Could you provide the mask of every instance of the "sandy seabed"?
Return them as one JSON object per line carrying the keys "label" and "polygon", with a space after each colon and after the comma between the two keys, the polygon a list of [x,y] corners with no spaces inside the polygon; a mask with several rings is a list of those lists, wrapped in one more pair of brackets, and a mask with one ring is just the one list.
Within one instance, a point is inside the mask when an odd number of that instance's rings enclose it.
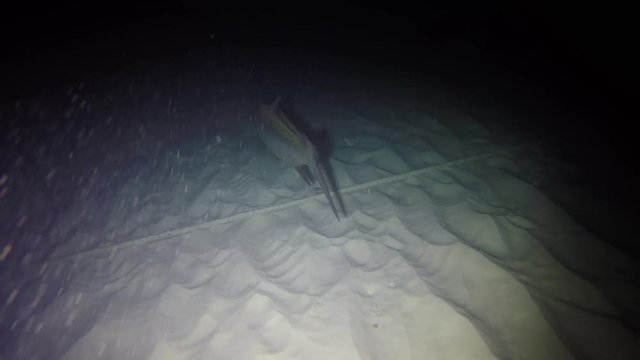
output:
{"label": "sandy seabed", "polygon": [[[16,341],[3,352],[14,359],[478,359],[625,359],[640,358],[640,342],[628,319],[637,312],[638,287],[631,280],[637,269],[633,260],[589,233],[539,189],[540,184],[571,170],[548,151],[544,144],[497,127],[488,127],[471,115],[435,99],[430,103],[367,95],[367,90],[344,87],[328,92],[299,93],[293,105],[315,129],[328,129],[334,146],[330,161],[346,214],[338,223],[323,196],[310,190],[301,178],[261,147],[247,117],[259,99],[251,94],[240,100],[219,100],[220,107],[206,116],[225,124],[207,144],[181,144],[157,158],[155,170],[126,180],[104,203],[83,203],[84,213],[107,214],[99,228],[81,228],[63,241],[47,242],[49,256],[42,262],[19,261],[16,269],[34,274],[29,281],[15,278],[4,284],[7,294],[3,300],[4,332]],[[57,225],[62,228],[75,222],[70,214]],[[18,254],[5,244],[3,260]]]}

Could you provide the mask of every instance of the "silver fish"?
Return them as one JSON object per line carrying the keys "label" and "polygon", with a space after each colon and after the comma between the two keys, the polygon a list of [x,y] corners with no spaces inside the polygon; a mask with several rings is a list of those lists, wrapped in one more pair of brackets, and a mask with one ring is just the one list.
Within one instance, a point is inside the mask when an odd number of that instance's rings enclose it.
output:
{"label": "silver fish", "polygon": [[326,170],[320,160],[320,156],[317,148],[302,131],[295,126],[279,108],[281,97],[277,97],[271,105],[260,104],[254,114],[254,120],[257,121],[259,137],[268,149],[277,157],[296,169],[305,182],[316,190],[322,190],[334,214],[339,222],[340,218],[329,188],[329,183]]}

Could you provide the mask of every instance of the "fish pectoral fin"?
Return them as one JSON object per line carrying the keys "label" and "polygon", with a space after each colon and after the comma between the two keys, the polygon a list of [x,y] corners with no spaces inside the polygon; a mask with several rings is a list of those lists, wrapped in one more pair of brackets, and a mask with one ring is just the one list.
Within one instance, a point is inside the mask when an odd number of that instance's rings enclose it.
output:
{"label": "fish pectoral fin", "polygon": [[296,167],[296,169],[299,174],[309,186],[313,187],[317,187],[316,181],[308,166],[307,165],[304,165]]}

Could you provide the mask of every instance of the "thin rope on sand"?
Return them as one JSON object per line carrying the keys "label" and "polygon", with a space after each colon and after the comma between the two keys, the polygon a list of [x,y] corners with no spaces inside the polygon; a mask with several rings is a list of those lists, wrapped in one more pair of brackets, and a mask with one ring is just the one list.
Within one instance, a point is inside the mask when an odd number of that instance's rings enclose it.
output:
{"label": "thin rope on sand", "polygon": [[[310,201],[324,198],[324,193],[311,196],[281,204],[248,211],[221,218],[191,226],[172,230],[157,234],[97,247],[55,257],[51,260],[62,260],[76,257],[80,257],[107,250],[114,251],[127,247],[144,245],[176,238],[182,236],[186,235],[198,229],[209,229],[218,225],[224,224],[248,218],[252,216],[275,212],[298,206]],[[508,155],[523,149],[538,144],[536,143],[528,143],[504,149],[430,166],[400,174],[340,189],[340,194],[345,194],[365,190],[382,185],[405,180],[409,178],[421,175],[429,171],[446,169],[481,160],[502,155]]]}

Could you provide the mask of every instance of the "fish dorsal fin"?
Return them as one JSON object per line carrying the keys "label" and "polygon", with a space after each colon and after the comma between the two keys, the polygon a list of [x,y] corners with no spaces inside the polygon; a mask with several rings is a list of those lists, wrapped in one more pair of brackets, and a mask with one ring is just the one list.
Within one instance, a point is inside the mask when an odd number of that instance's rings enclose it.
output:
{"label": "fish dorsal fin", "polygon": [[282,99],[283,98],[279,95],[278,95],[271,105],[271,109],[275,112],[278,108]]}

